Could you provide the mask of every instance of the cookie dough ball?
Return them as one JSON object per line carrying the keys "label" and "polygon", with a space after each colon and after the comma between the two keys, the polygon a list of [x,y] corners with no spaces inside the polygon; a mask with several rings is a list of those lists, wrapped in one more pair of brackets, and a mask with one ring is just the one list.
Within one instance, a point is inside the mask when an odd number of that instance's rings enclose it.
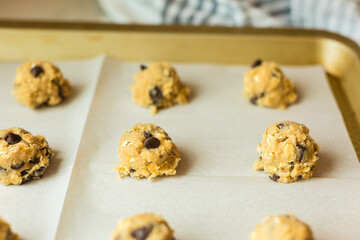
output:
{"label": "cookie dough ball", "polygon": [[190,88],[186,86],[181,82],[177,73],[175,69],[166,62],[160,63],[152,63],[149,67],[141,66],[142,70],[134,76],[134,83],[131,87],[132,96],[132,100],[138,104],[144,107],[150,107],[152,110],[152,114],[156,114],[159,109],[169,107],[178,103],[183,104],[188,103],[188,97],[190,93]]}
{"label": "cookie dough ball", "polygon": [[48,166],[50,158],[54,155],[52,150],[43,136],[34,136],[29,132],[21,128],[12,128],[4,130],[0,130],[0,182],[5,185],[16,184],[22,184],[33,179],[40,179]]}
{"label": "cookie dough ball", "polygon": [[175,175],[178,163],[181,159],[178,150],[166,132],[161,128],[152,124],[141,124],[139,123],[127,131],[121,136],[119,146],[119,154],[121,161],[116,169],[120,177],[129,175],[136,178],[146,178],[150,179],[162,175]]}
{"label": "cookie dough ball", "polygon": [[263,170],[269,174],[270,179],[282,183],[290,183],[296,181],[300,178],[307,179],[307,180],[311,178],[318,163],[318,157],[319,147],[309,135],[309,130],[305,125],[290,121],[283,121],[272,125],[264,132],[262,142],[258,144],[257,151],[261,155],[254,165],[254,170]]}
{"label": "cookie dough ball", "polygon": [[63,76],[58,68],[49,62],[43,61],[29,61],[19,67],[16,74],[15,83],[13,90],[13,94],[18,102],[19,102],[30,108],[38,108],[44,106],[48,106],[57,105],[70,95],[71,87],[68,81]]}
{"label": "cookie dough ball", "polygon": [[1,218],[0,219],[0,240],[14,240],[18,239],[18,236],[12,232],[10,224],[9,224]]}
{"label": "cookie dough ball", "polygon": [[250,240],[313,240],[312,232],[310,228],[304,223],[299,220],[293,215],[278,215],[276,216],[268,216],[263,219],[260,224],[256,226],[250,236]]}
{"label": "cookie dough ball", "polygon": [[244,73],[243,88],[242,95],[252,103],[256,105],[260,105],[266,107],[285,109],[286,108],[297,100],[297,95],[296,90],[293,84],[283,73],[280,68],[276,63],[272,62],[262,62],[262,60],[257,60],[252,64],[252,69]]}
{"label": "cookie dough ball", "polygon": [[173,231],[165,220],[161,217],[157,215],[150,213],[142,213],[144,214],[139,214],[123,220],[118,222],[116,229],[112,234],[112,240],[173,240]]}

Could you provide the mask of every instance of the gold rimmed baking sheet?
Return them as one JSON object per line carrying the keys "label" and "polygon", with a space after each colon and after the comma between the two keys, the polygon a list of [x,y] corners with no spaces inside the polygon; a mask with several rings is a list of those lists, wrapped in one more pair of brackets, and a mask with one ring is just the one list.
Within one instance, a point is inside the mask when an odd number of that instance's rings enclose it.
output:
{"label": "gold rimmed baking sheet", "polygon": [[[321,142],[326,143],[320,156],[324,160],[312,180],[308,182],[302,181],[289,185],[276,184],[270,181],[265,174],[253,172],[251,168],[252,158],[256,157],[255,148],[240,154],[249,154],[246,162],[235,165],[242,169],[238,173],[227,156],[228,164],[219,164],[229,170],[219,175],[217,169],[219,156],[210,165],[195,163],[191,166],[192,154],[202,155],[186,145],[187,135],[177,133],[171,125],[180,119],[175,113],[194,107],[201,100],[199,91],[189,106],[177,106],[152,118],[146,111],[134,107],[131,113],[144,120],[155,121],[166,115],[171,121],[164,119],[161,125],[176,139],[184,157],[177,176],[159,179],[152,183],[130,179],[119,180],[113,168],[118,161],[116,154],[116,140],[130,123],[119,126],[113,131],[104,132],[98,129],[83,132],[81,144],[64,204],[56,239],[66,239],[72,236],[84,236],[85,232],[74,231],[84,226],[103,224],[97,233],[100,238],[112,230],[117,219],[142,211],[153,211],[164,215],[174,227],[181,238],[200,239],[204,236],[220,239],[229,228],[235,231],[226,235],[232,239],[240,233],[243,239],[251,232],[251,228],[266,214],[286,213],[292,209],[312,225],[316,234],[330,240],[334,235],[351,239],[358,232],[355,226],[358,206],[355,200],[359,198],[358,193],[351,191],[360,185],[353,173],[357,174],[355,153],[345,154],[353,164],[343,176],[336,171],[344,170],[340,161],[342,152],[327,151],[336,139],[332,136],[322,138]],[[305,68],[320,64],[327,71],[327,78],[342,114],[337,113],[335,131],[346,133],[341,121],[342,116],[358,155],[359,144],[357,139],[359,108],[358,102],[359,48],[352,42],[337,35],[319,31],[258,29],[126,26],[90,24],[38,23],[0,23],[0,58],[4,61],[22,61],[30,59],[62,60],[87,59],[104,53],[122,62],[114,68],[135,72],[139,64],[146,61],[165,60],[173,62],[186,77],[187,63],[197,68],[202,64],[216,64],[209,69],[234,67],[233,80],[242,73],[255,58],[272,59],[284,65],[294,65],[283,67],[302,89],[300,78],[296,79],[297,74],[292,75],[297,67]],[[122,88],[124,97],[118,104],[131,105],[129,92],[124,88],[131,83],[131,73],[115,79],[127,79]],[[108,109],[114,102],[110,101],[98,110],[93,110],[93,114],[87,118],[88,123],[95,120],[91,116],[105,117]],[[312,95],[302,100],[320,99],[322,95],[319,88],[311,89],[311,83],[304,92]],[[330,233],[322,226],[338,226],[338,222],[331,218],[342,220],[351,231],[344,231],[339,228]],[[318,65],[318,72],[323,75],[305,74],[307,83],[321,80],[326,83],[323,72]],[[325,83],[329,104],[317,102],[317,106],[337,108]],[[267,123],[253,131],[248,130],[244,136],[260,137]],[[102,161],[104,151],[98,151],[107,140],[111,147],[105,151],[112,156]],[[287,113],[293,112],[297,119],[303,119],[302,111],[293,111],[302,106],[294,105]],[[103,103],[103,97],[93,98],[91,108]],[[310,126],[315,136],[318,129],[327,127],[316,121],[316,128]],[[96,91],[110,86],[100,80]],[[247,106],[237,89],[233,89],[235,96]],[[251,107],[252,113],[270,111]],[[228,221],[235,214],[242,214],[236,221]],[[82,157],[90,149],[95,155],[90,157]],[[322,215],[322,221],[316,219],[312,214]],[[351,145],[348,139],[346,152],[350,152]],[[163,204],[175,207],[165,211]],[[196,84],[188,74],[188,83]],[[95,195],[89,195],[88,189],[95,190]],[[126,117],[126,113],[119,111],[120,117]],[[199,75],[193,79],[201,80],[203,76]],[[114,211],[107,211],[109,206],[114,207]],[[113,187],[112,191],[105,191],[107,187]],[[112,62],[105,61],[103,68]],[[200,138],[195,146],[201,146]],[[227,222],[223,227],[219,221]],[[240,176],[244,171],[249,175]],[[114,92],[118,87],[110,87]],[[94,221],[86,220],[94,216]],[[189,112],[183,116],[192,116]],[[85,209],[94,209],[90,213]],[[243,68],[239,73],[237,67]],[[256,139],[251,146],[257,144]],[[209,229],[213,229],[211,237]],[[273,115],[271,122],[276,120]],[[205,68],[200,73],[207,72]],[[294,201],[288,198],[294,196]]]}

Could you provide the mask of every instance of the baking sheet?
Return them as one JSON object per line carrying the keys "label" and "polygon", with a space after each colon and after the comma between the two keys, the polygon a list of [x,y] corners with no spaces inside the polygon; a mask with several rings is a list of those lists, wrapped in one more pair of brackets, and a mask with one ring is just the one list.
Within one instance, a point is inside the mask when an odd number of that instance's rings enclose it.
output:
{"label": "baking sheet", "polygon": [[[149,109],[141,108],[131,101],[131,95],[128,88],[132,81],[132,75],[138,71],[140,63],[123,63],[107,58],[105,62],[84,131],[64,206],[56,239],[106,239],[115,227],[117,220],[141,212],[148,211],[162,214],[176,231],[176,239],[247,239],[252,229],[265,215],[291,212],[310,224],[315,233],[316,239],[353,239],[360,234],[360,230],[355,225],[360,216],[358,200],[360,193],[353,191],[359,187],[360,167],[340,114],[332,95],[321,66],[296,67],[283,67],[284,72],[294,81],[300,94],[299,102],[284,111],[253,106],[241,96],[242,74],[249,67],[188,64],[174,64],[184,82],[190,86],[193,92],[190,104],[177,106],[161,111],[157,116],[151,116]],[[310,129],[310,134],[321,147],[319,166],[312,181],[301,181],[287,185],[275,183],[269,180],[266,174],[252,170],[252,164],[257,158],[256,147],[265,129],[271,124],[283,120],[293,120],[307,125]],[[139,122],[152,122],[164,128],[178,147],[183,159],[180,163],[177,176],[157,178],[153,181],[129,179],[120,180],[113,168],[120,162],[117,153],[119,139],[123,132]]]}
{"label": "baking sheet", "polygon": [[32,181],[20,186],[4,186],[0,183],[0,216],[10,223],[14,231],[24,239],[31,240],[45,240],[54,239],[66,192],[81,136],[103,61],[103,57],[82,61],[56,62],[66,78],[71,82],[73,89],[72,95],[59,106],[35,110],[29,109],[15,101],[11,93],[17,67],[23,63],[0,63],[1,83],[0,93],[1,111],[1,130],[16,126],[21,127],[31,132],[35,135],[44,135],[56,155],[51,161],[48,169],[41,180]]}

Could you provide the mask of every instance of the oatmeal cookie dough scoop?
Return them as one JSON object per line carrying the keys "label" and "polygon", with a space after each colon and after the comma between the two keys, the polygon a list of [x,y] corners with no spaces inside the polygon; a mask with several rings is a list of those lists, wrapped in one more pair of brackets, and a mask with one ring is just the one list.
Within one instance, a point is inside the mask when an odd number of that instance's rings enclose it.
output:
{"label": "oatmeal cookie dough scoop", "polygon": [[288,107],[288,105],[293,104],[297,100],[298,96],[295,88],[293,84],[283,73],[277,63],[271,62],[264,62],[260,59],[253,62],[252,69],[244,73],[243,86],[242,92],[244,97],[249,100],[252,104],[267,107],[275,108],[284,109]]}
{"label": "oatmeal cookie dough scoop", "polygon": [[16,240],[18,239],[18,235],[12,232],[10,224],[5,221],[0,217],[0,240]]}
{"label": "oatmeal cookie dough scoop", "polygon": [[15,184],[16,185],[22,184],[33,179],[40,179],[49,165],[49,161],[54,155],[52,150],[43,136],[34,136],[29,132],[21,128],[11,128],[4,130],[0,130],[0,182],[5,185]]}
{"label": "oatmeal cookie dough scoop", "polygon": [[175,175],[178,163],[181,159],[177,148],[168,135],[163,129],[153,124],[143,124],[139,123],[127,131],[121,136],[119,146],[119,154],[121,161],[116,169],[120,177],[125,176],[129,176],[137,178],[146,178],[150,179],[162,175]]}
{"label": "oatmeal cookie dough scoop", "polygon": [[319,147],[309,135],[309,130],[305,125],[290,121],[283,121],[272,125],[264,132],[262,142],[258,144],[257,150],[260,156],[253,166],[255,170],[262,170],[268,173],[269,177],[276,182],[285,183],[290,183],[302,178],[307,180],[311,178],[318,163],[318,157]]}
{"label": "oatmeal cookie dough scoop", "polygon": [[130,87],[132,94],[132,100],[141,106],[151,108],[152,114],[156,114],[159,109],[170,107],[176,104],[184,104],[188,103],[188,98],[190,94],[190,88],[184,85],[181,81],[175,69],[166,62],[159,63],[152,63],[149,67],[141,66],[141,71],[134,76],[134,84]]}
{"label": "oatmeal cookie dough scoop", "polygon": [[254,229],[250,236],[250,240],[314,240],[310,227],[296,218],[295,216],[290,214],[291,215],[284,215],[268,216],[263,219]]}
{"label": "oatmeal cookie dough scoop", "polygon": [[144,213],[142,214],[138,214],[131,217],[123,220],[118,223],[115,231],[111,235],[111,240],[174,240],[173,233],[174,232],[170,227],[168,223],[160,216],[150,213]]}
{"label": "oatmeal cookie dough scoop", "polygon": [[12,92],[17,101],[30,108],[34,109],[39,107],[56,105],[62,102],[65,98],[69,96],[71,91],[71,87],[67,79],[64,78],[63,75],[58,68],[49,62],[45,61],[30,61],[18,67],[14,83],[14,87]]}

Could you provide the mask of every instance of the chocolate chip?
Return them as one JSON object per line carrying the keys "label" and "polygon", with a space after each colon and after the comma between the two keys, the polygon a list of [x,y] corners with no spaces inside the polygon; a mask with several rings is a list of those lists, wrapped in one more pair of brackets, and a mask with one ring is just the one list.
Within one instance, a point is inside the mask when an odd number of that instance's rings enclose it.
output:
{"label": "chocolate chip", "polygon": [[22,140],[21,136],[13,133],[8,132],[10,133],[7,133],[5,137],[5,141],[10,145],[16,144],[20,142]]}
{"label": "chocolate chip", "polygon": [[46,101],[42,103],[38,106],[39,108],[45,106],[49,106],[50,97],[49,99],[48,97]]}
{"label": "chocolate chip", "polygon": [[62,100],[66,99],[65,98],[64,93],[63,95],[63,90],[62,86],[58,83],[56,83],[56,84],[58,88],[58,95],[61,99]]}
{"label": "chocolate chip", "polygon": [[132,173],[136,171],[137,170],[131,169],[130,168],[130,173]]}
{"label": "chocolate chip", "polygon": [[280,177],[281,176],[279,176],[275,174],[272,175],[274,176],[269,176],[270,179],[276,182],[277,182]]}
{"label": "chocolate chip", "polygon": [[250,100],[251,103],[255,105],[257,105],[257,101],[258,97],[257,96],[253,96]]}
{"label": "chocolate chip", "polygon": [[285,125],[282,123],[280,123],[276,125],[279,129],[282,129]]}
{"label": "chocolate chip", "polygon": [[160,88],[156,86],[150,90],[149,93],[150,96],[152,100],[157,101],[155,100],[160,100],[162,97],[162,92]]}
{"label": "chocolate chip", "polygon": [[0,166],[0,172],[2,170],[6,170],[6,169]]}
{"label": "chocolate chip", "polygon": [[49,148],[45,147],[43,148],[39,149],[42,150],[46,150],[45,155],[49,157],[53,154],[49,151]]}
{"label": "chocolate chip", "polygon": [[296,146],[298,150],[297,159],[297,161],[301,162],[302,161],[304,157],[304,153],[307,149],[305,146],[298,144]]}
{"label": "chocolate chip", "polygon": [[260,156],[259,159],[259,161],[262,161],[262,156]]}
{"label": "chocolate chip", "polygon": [[23,178],[20,184],[21,185],[27,182],[28,182],[33,179],[37,179],[33,177],[34,176],[30,174],[25,177],[27,178]]}
{"label": "chocolate chip", "polygon": [[146,66],[142,64],[140,66],[141,71],[145,70],[146,68],[147,70],[147,66]]}
{"label": "chocolate chip", "polygon": [[28,172],[27,170],[22,170],[24,171],[21,171],[20,175],[21,173],[21,176],[25,176]]}
{"label": "chocolate chip", "polygon": [[10,229],[7,229],[6,233],[6,237],[5,240],[10,240],[14,239],[14,236],[16,238]]}
{"label": "chocolate chip", "polygon": [[45,168],[44,167],[40,167],[40,168],[34,171],[33,174],[35,177],[39,177],[45,172]]}
{"label": "chocolate chip", "polygon": [[157,106],[161,105],[160,104],[160,101],[158,100],[153,100],[152,105]]}
{"label": "chocolate chip", "polygon": [[45,167],[40,167],[40,168],[32,172],[33,173],[27,176],[27,181],[34,179],[38,179],[42,178],[42,174],[43,175],[45,171]]}
{"label": "chocolate chip", "polygon": [[306,150],[307,148],[307,147],[300,144],[297,144],[296,147],[300,149]]}
{"label": "chocolate chip", "polygon": [[35,156],[32,160],[29,161],[29,163],[34,164],[36,164],[40,162],[40,159],[39,158]]}
{"label": "chocolate chip", "polygon": [[145,139],[146,138],[148,138],[154,136],[152,134],[148,132],[144,132]]}
{"label": "chocolate chip", "polygon": [[261,91],[260,98],[262,98],[266,95],[264,94],[266,93],[262,92]]}
{"label": "chocolate chip", "polygon": [[27,178],[29,177],[22,179],[20,185],[21,185],[29,181],[30,179]]}
{"label": "chocolate chip", "polygon": [[11,169],[15,170],[19,169],[24,166],[25,162],[20,162],[22,163],[16,164],[11,165]]}
{"label": "chocolate chip", "polygon": [[254,68],[261,65],[262,64],[262,60],[260,59],[256,59],[258,60],[255,60],[251,66],[253,68]]}
{"label": "chocolate chip", "polygon": [[145,240],[151,232],[153,228],[153,225],[148,225],[150,226],[140,228],[135,230],[131,232],[131,236],[135,238],[137,240]]}
{"label": "chocolate chip", "polygon": [[314,146],[314,152],[316,157],[320,156],[319,155],[319,154],[318,150],[316,146]]}
{"label": "chocolate chip", "polygon": [[160,146],[160,141],[156,138],[152,136],[152,137],[147,138],[144,143],[144,144],[147,149],[151,149],[156,148]]}
{"label": "chocolate chip", "polygon": [[49,149],[46,149],[46,153],[44,154],[48,157],[51,157],[52,156],[52,152],[49,151]]}
{"label": "chocolate chip", "polygon": [[44,73],[44,71],[42,67],[40,66],[34,66],[30,71],[34,77],[38,77],[41,73]]}

